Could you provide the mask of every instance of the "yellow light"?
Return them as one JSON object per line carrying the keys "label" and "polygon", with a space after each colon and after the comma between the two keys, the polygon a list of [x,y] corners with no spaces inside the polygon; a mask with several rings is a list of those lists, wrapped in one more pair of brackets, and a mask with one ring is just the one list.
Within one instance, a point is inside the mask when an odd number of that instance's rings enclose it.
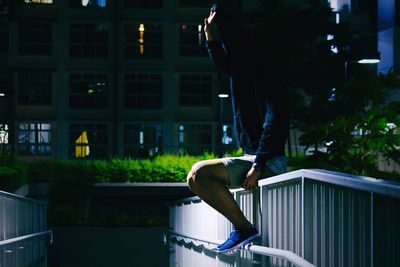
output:
{"label": "yellow light", "polygon": [[139,29],[137,29],[141,32],[144,32],[145,30],[144,24],[140,24],[139,27]]}

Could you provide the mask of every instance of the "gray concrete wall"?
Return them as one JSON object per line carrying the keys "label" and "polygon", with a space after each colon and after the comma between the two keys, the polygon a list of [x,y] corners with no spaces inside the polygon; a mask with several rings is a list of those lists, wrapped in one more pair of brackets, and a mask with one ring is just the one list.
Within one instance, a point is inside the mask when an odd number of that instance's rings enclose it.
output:
{"label": "gray concrete wall", "polygon": [[107,267],[114,266],[123,267],[127,266],[132,267],[165,267],[169,266],[169,248],[164,243],[163,233],[167,230],[162,228],[74,228],[54,228],[54,243],[48,247],[48,267]]}

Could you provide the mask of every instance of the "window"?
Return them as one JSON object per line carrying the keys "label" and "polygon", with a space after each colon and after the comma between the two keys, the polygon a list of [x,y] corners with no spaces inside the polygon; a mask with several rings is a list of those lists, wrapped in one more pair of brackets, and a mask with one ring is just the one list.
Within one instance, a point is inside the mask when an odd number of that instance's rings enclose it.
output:
{"label": "window", "polygon": [[214,1],[204,0],[181,0],[179,1],[179,5],[180,7],[197,8],[208,8],[212,6],[212,2]]}
{"label": "window", "polygon": [[162,47],[163,38],[162,37],[162,24],[153,24],[133,23],[131,24],[125,24],[124,29],[125,42],[124,49],[124,53],[125,57],[130,58],[155,58],[157,59],[162,58],[163,54]]}
{"label": "window", "polygon": [[7,74],[5,73],[0,73],[0,97],[3,97],[8,96],[9,92],[10,92],[9,87],[9,78]]}
{"label": "window", "polygon": [[24,0],[25,3],[32,4],[52,4],[53,2],[53,0]]}
{"label": "window", "polygon": [[7,54],[9,49],[9,25],[6,23],[0,23],[0,53],[3,54]]}
{"label": "window", "polygon": [[124,79],[124,104],[125,108],[134,109],[161,109],[163,106],[162,102],[163,100],[163,92],[162,75],[160,74],[129,73],[131,74],[125,74]]}
{"label": "window", "polygon": [[201,24],[180,24],[180,56],[201,57],[206,57],[207,53],[206,49],[202,43],[205,39]]}
{"label": "window", "polygon": [[75,58],[106,58],[108,55],[108,26],[104,24],[88,23],[82,24],[76,23],[70,24],[70,44],[69,51],[70,57]]}
{"label": "window", "polygon": [[8,133],[9,133],[8,125],[6,124],[0,124],[0,146],[7,145],[9,142],[9,138],[7,137],[9,137]]}
{"label": "window", "polygon": [[162,127],[160,123],[148,124],[144,124],[136,123],[134,124],[125,124],[124,131],[124,156],[127,156],[143,158],[153,157],[160,153],[162,148]]}
{"label": "window", "polygon": [[211,106],[212,102],[212,76],[208,74],[181,74],[179,78],[179,100],[180,106],[185,107],[200,107]]}
{"label": "window", "polygon": [[89,158],[108,158],[108,128],[107,124],[103,123],[71,123],[69,129],[70,158],[82,158],[83,156]]}
{"label": "window", "polygon": [[229,125],[226,124],[222,125],[222,138],[221,143],[224,145],[232,145],[233,143],[233,129],[232,125]]}
{"label": "window", "polygon": [[45,72],[29,72],[25,73],[18,73],[18,105],[52,105],[52,77],[51,73]]}
{"label": "window", "polygon": [[108,78],[107,74],[87,73],[71,73],[69,79],[69,108],[94,109],[106,109],[108,105]]}
{"label": "window", "polygon": [[128,8],[143,9],[162,9],[163,7],[163,1],[161,0],[125,0],[124,2],[124,6]]}
{"label": "window", "polygon": [[19,123],[18,130],[19,128],[18,136],[19,140],[18,151],[19,155],[52,155],[51,138],[51,124],[47,123]]}
{"label": "window", "polygon": [[179,124],[179,153],[187,153],[191,155],[196,155],[201,154],[205,151],[211,151],[212,137],[211,125],[197,124]]}
{"label": "window", "polygon": [[52,55],[52,25],[49,23],[27,23],[23,22],[18,24],[18,55]]}
{"label": "window", "polygon": [[73,8],[79,8],[83,7],[88,8],[92,7],[93,8],[103,8],[107,7],[107,1],[105,0],[70,0],[70,7]]}

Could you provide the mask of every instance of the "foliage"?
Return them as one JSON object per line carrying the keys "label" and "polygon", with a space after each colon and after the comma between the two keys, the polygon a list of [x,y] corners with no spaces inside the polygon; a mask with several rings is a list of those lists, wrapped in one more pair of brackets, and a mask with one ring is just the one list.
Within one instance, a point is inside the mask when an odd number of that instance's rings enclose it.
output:
{"label": "foliage", "polygon": [[8,152],[4,151],[0,151],[0,190],[11,192],[13,192],[25,184],[27,180],[27,173],[26,166],[18,161],[15,156]]}
{"label": "foliage", "polygon": [[388,74],[378,76],[370,75],[367,79],[363,76],[354,76],[346,89],[335,103],[330,104],[336,109],[347,113],[344,115],[336,115],[322,123],[315,124],[314,127],[306,129],[300,140],[301,144],[306,146],[325,147],[327,148],[326,154],[318,152],[314,157],[319,162],[323,162],[326,168],[335,170],[363,175],[376,172],[377,168],[377,155],[379,154],[400,163],[400,136],[396,130],[400,123],[400,119],[398,115],[400,112],[400,102],[388,102],[388,98],[392,93],[400,88],[400,80],[397,86],[393,86],[393,72]]}

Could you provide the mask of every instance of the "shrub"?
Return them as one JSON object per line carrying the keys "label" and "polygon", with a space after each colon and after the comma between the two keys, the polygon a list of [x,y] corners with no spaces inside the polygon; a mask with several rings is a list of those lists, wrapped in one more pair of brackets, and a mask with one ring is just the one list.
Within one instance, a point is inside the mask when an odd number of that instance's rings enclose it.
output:
{"label": "shrub", "polygon": [[12,154],[7,152],[1,151],[0,154],[0,190],[11,192],[13,192],[22,186],[27,183],[27,170],[26,166],[17,160]]}

